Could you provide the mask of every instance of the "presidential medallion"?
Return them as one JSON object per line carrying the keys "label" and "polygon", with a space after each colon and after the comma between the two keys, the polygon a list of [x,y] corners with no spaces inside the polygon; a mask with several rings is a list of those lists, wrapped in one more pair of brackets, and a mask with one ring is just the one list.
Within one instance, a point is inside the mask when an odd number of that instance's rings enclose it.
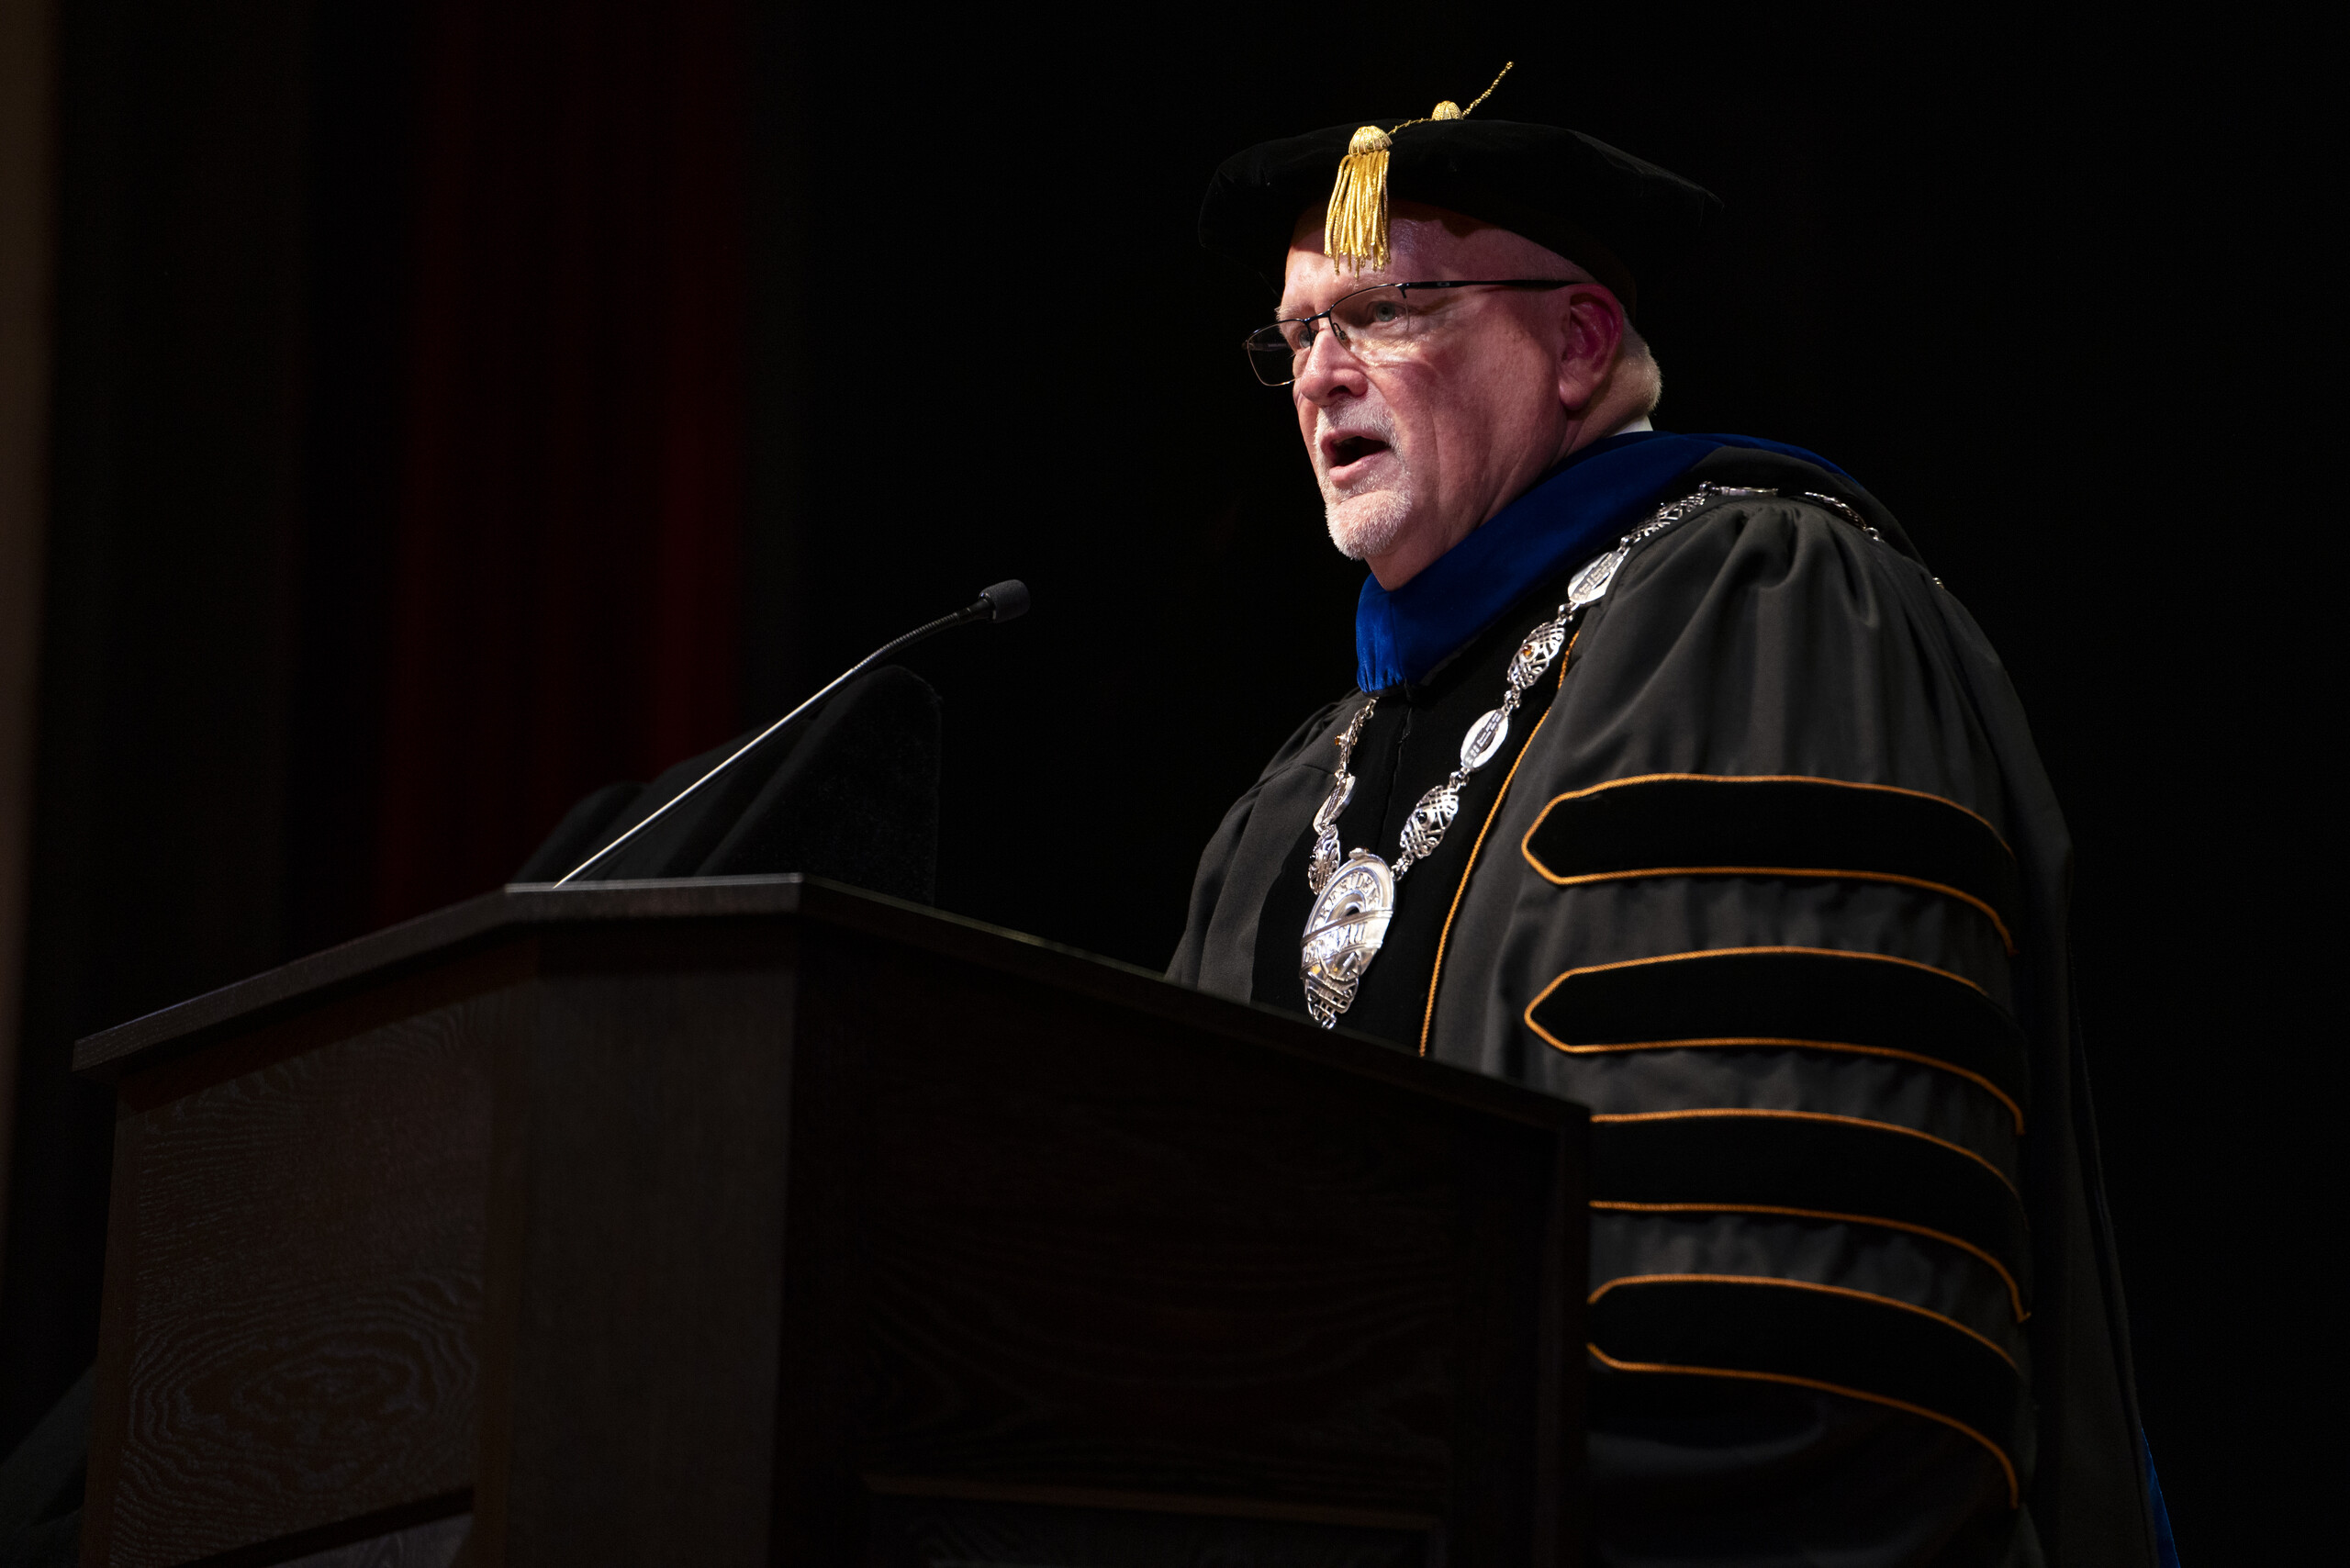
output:
{"label": "presidential medallion", "polygon": [[1375,855],[1359,848],[1339,867],[1321,892],[1312,911],[1304,937],[1301,969],[1309,1014],[1325,1027],[1332,1026],[1352,1002],[1362,976],[1385,940],[1394,906],[1395,884],[1386,864]]}

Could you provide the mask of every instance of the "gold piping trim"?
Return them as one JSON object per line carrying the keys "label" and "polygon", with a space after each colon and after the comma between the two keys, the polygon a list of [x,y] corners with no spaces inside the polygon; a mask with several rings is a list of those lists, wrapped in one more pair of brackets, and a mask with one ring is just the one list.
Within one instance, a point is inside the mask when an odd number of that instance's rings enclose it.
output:
{"label": "gold piping trim", "polygon": [[1703,866],[1659,868],[1563,877],[1551,873],[1534,857],[1529,847],[1525,853],[1529,864],[1547,880],[1557,886],[1578,886],[1605,881],[1668,877],[1713,876],[1783,877],[1813,879],[1866,881],[1913,887],[1948,896],[1975,907],[1989,920],[2009,957],[2019,950],[2010,931],[1997,912],[1984,901],[1950,885],[1897,874],[1825,868],[1800,868],[1761,866]]}
{"label": "gold piping trim", "polygon": [[[1554,694],[1553,703],[1547,706],[1518,751],[1472,848],[1439,935],[1418,1045],[1418,1055],[1427,1057],[1435,1005],[1450,928],[1487,834],[1507,796],[1516,771],[1558,699]],[[1565,672],[1581,633],[1578,629],[1562,652],[1559,663],[1559,689],[1562,690]]]}
{"label": "gold piping trim", "polygon": [[1550,871],[1531,849],[1531,839],[1557,804],[1620,787],[1658,781],[1756,782],[1801,782],[1893,793],[1944,804],[1981,823],[2013,861],[2013,851],[1988,821],[1974,811],[1944,797],[1906,788],[1804,776],[1729,776],[1684,773],[1631,776],[1558,795],[1547,802],[1521,840],[1521,855],[1540,876],[1556,886],[1577,886],[1604,881],[1659,877],[1716,875],[1770,876],[1877,882],[1911,886],[1952,897],[1976,908],[1991,922],[2009,957],[2019,951],[2012,935],[1999,914],[1984,901],[1950,885],[1895,874],[1831,868],[1751,866],[1673,867],[1562,877]]}
{"label": "gold piping trim", "polygon": [[1748,956],[1762,954],[1797,954],[1860,959],[1904,965],[1964,984],[1987,997],[1986,989],[1966,976],[1910,958],[1863,950],[1835,949],[1799,946],[1778,945],[1699,949],[1581,967],[1565,971],[1552,984],[1578,975],[1719,956]]}
{"label": "gold piping trim", "polygon": [[1589,1119],[1592,1124],[1651,1122],[1669,1120],[1740,1117],[1763,1119],[1782,1119],[1843,1124],[1895,1133],[1929,1142],[1975,1162],[1997,1178],[2020,1201],[2021,1194],[2011,1180],[1980,1154],[1933,1135],[1897,1124],[1827,1113],[1727,1107],[1639,1113],[1594,1114]]}
{"label": "gold piping trim", "polygon": [[1592,1200],[1587,1207],[1613,1211],[1651,1213],[1716,1212],[1783,1215],[1893,1228],[1941,1241],[1972,1254],[1998,1273],[2009,1292],[2015,1322],[2021,1324],[2031,1316],[2023,1303],[2018,1282],[2007,1267],[1988,1251],[1953,1235],[1919,1225],[1881,1216],[1836,1213],[1778,1205],[1724,1203],[1676,1203],[1656,1204]]}
{"label": "gold piping trim", "polygon": [[1891,1047],[1806,1038],[1756,1036],[1689,1037],[1598,1045],[1572,1045],[1556,1036],[1535,1018],[1535,1011],[1560,985],[1577,976],[1635,967],[1718,956],[1787,953],[1869,959],[1908,966],[1961,982],[1988,998],[1987,991],[1964,976],[1914,960],[1889,955],[1803,946],[1783,946],[1706,949],[1572,969],[1554,978],[1524,1010],[1524,1020],[1530,1030],[1554,1047],[1572,1055],[1609,1054],[1651,1049],[1710,1047],[1770,1047],[1875,1056],[1908,1061],[1965,1079],[1985,1090],[2009,1110],[2018,1137],[2025,1135],[2025,1118],[2019,1103],[1987,1078],[1938,1058]]}
{"label": "gold piping trim", "polygon": [[2020,1490],[2015,1469],[2005,1451],[1984,1434],[1951,1417],[1894,1397],[1795,1375],[1662,1363],[1628,1362],[1613,1358],[1588,1342],[1586,1348],[1593,1356],[1613,1369],[1629,1372],[1672,1373],[1768,1382],[1807,1387],[1898,1409],[1925,1417],[1953,1428],[1984,1446],[1999,1463],[2007,1483],[2011,1510],[2020,1505]]}
{"label": "gold piping trim", "polygon": [[1628,1276],[1610,1280],[1588,1294],[1587,1305],[1595,1305],[1600,1298],[1620,1285],[1647,1283],[1714,1282],[1762,1285],[1830,1294],[1887,1305],[1933,1320],[1968,1336],[1994,1352],[2020,1374],[2020,1369],[2008,1351],[1979,1332],[1941,1313],[1891,1297],[1852,1288],[1781,1277],[1680,1272]]}
{"label": "gold piping trim", "polygon": [[1570,1054],[1611,1054],[1656,1049],[1728,1047],[1770,1047],[1816,1050],[1829,1053],[1866,1055],[1902,1060],[1959,1077],[1975,1084],[2009,1110],[2017,1136],[2025,1134],[2024,1117],[2018,1103],[1987,1078],[1933,1058],[1893,1048],[1839,1042],[1774,1036],[1732,1036],[1671,1039],[1614,1045],[1574,1047],[1563,1045],[1537,1024],[1533,1031],[1555,1047]]}
{"label": "gold piping trim", "polygon": [[1545,812],[1558,802],[1633,784],[1665,781],[1747,782],[1800,782],[1899,794],[1947,805],[1978,821],[2013,860],[2015,855],[1995,825],[1978,812],[1949,798],[1904,787],[1802,775],[1720,775],[1678,772],[1629,776],[1563,793],[1546,804]]}

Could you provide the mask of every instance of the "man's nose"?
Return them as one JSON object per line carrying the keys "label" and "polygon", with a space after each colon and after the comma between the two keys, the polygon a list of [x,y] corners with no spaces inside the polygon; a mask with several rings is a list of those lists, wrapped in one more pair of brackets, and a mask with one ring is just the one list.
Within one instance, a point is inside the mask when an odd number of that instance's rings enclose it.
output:
{"label": "man's nose", "polygon": [[1336,330],[1326,330],[1316,334],[1304,364],[1300,366],[1294,383],[1298,395],[1317,405],[1337,391],[1359,396],[1368,386],[1360,363],[1340,339]]}

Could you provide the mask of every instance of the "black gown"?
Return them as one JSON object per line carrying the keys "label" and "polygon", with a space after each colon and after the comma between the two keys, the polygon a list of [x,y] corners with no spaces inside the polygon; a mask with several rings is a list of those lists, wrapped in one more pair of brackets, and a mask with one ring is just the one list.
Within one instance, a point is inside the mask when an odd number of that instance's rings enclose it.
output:
{"label": "black gown", "polygon": [[[2065,940],[2069,840],[2011,687],[1978,627],[1929,574],[1887,511],[1842,476],[1780,454],[1733,446],[1707,456],[1663,501],[1714,485],[1768,492],[1718,495],[1634,551],[1523,708],[1502,754],[1473,776],[1445,842],[1400,882],[1394,920],[1342,1026],[1585,1103],[1594,1114],[1591,1467],[1596,1561],[1629,1564],[2153,1563],[2155,1559],[2123,1318],[2069,992]],[[1366,698],[1352,692],[1306,722],[1230,812],[1203,856],[1172,980],[1303,1013],[1298,961],[1315,810],[1328,790],[1338,734]],[[1505,666],[1528,630],[1557,612],[1564,581],[1547,581],[1416,684],[1382,692],[1358,745],[1341,840],[1394,860],[1404,814],[1452,768],[1470,722],[1500,700]]]}

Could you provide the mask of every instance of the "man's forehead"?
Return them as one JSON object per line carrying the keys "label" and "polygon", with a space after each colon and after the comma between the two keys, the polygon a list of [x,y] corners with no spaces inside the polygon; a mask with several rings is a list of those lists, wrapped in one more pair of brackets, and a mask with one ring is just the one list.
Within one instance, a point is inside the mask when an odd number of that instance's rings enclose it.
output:
{"label": "man's forehead", "polygon": [[1309,297],[1326,303],[1353,290],[1389,282],[1479,275],[1582,275],[1566,258],[1505,229],[1451,210],[1397,201],[1391,216],[1389,266],[1355,272],[1335,265],[1324,252],[1322,213],[1313,208],[1300,214],[1285,261],[1281,297],[1285,304]]}

